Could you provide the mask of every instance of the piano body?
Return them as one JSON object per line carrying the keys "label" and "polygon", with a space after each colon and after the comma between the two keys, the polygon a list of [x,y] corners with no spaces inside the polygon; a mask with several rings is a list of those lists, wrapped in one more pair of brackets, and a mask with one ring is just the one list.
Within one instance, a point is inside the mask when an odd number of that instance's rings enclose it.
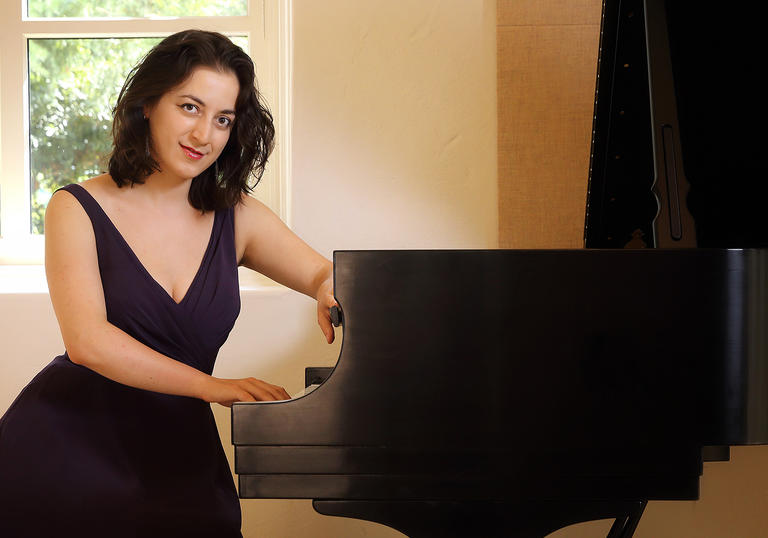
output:
{"label": "piano body", "polygon": [[[734,117],[700,118],[708,94],[730,90],[722,80],[701,95],[701,80],[707,77],[699,39],[707,27],[678,3],[659,0],[606,0],[604,5],[584,250],[338,251],[334,254],[335,295],[343,313],[343,341],[337,365],[316,390],[291,401],[233,404],[232,435],[241,498],[310,498],[319,513],[365,519],[386,524],[412,537],[491,536],[542,537],[566,525],[591,519],[616,518],[609,537],[631,537],[647,501],[697,499],[703,459],[728,459],[728,446],[768,443],[768,249],[768,228],[759,209],[766,187],[757,184],[755,161],[706,151],[713,144],[735,147],[750,143],[736,130],[721,140],[711,140],[714,131],[733,124]],[[725,184],[751,192],[745,202]]]}

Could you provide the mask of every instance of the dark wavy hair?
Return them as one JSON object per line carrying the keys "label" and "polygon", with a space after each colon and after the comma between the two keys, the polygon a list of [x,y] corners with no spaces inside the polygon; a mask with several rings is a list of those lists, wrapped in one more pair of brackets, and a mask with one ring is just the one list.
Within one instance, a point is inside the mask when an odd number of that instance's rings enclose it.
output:
{"label": "dark wavy hair", "polygon": [[160,166],[149,153],[149,126],[143,115],[144,105],[152,106],[168,91],[182,83],[190,76],[195,68],[206,67],[232,72],[239,80],[239,91],[235,106],[235,121],[228,141],[217,162],[192,180],[189,195],[189,204],[203,212],[232,207],[239,201],[242,193],[250,193],[261,178],[274,143],[274,129],[272,115],[264,104],[256,86],[254,65],[249,56],[221,33],[198,30],[186,30],[167,37],[154,47],[131,71],[119,94],[113,113],[114,118],[112,127],[113,149],[108,161],[108,171],[119,187],[128,184],[141,183]]}

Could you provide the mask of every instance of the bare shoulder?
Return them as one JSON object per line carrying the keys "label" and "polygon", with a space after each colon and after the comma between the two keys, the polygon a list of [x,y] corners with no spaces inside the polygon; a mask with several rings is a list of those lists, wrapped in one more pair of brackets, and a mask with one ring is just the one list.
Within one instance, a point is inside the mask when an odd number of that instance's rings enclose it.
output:
{"label": "bare shoulder", "polygon": [[270,211],[266,205],[253,196],[241,193],[240,201],[235,206],[235,215],[243,214],[246,217],[265,210]]}
{"label": "bare shoulder", "polygon": [[59,190],[50,198],[45,215],[45,267],[52,295],[75,276],[93,280],[98,276],[98,267],[95,235],[91,221],[85,209],[73,194],[65,190]]}
{"label": "bare shoulder", "polygon": [[[74,195],[67,190],[61,189],[54,193],[49,202],[46,212],[46,220],[49,212],[55,217],[58,217],[60,213],[67,213],[78,208],[83,215],[86,215],[85,210]],[[79,183],[86,191],[97,199],[103,196],[109,189],[108,181],[114,185],[108,174],[102,174]]]}
{"label": "bare shoulder", "polygon": [[251,196],[243,194],[240,201],[235,207],[235,239],[238,259],[239,263],[253,269],[261,265],[256,260],[270,244],[279,239],[287,229],[278,216],[262,202]]}
{"label": "bare shoulder", "polygon": [[108,173],[107,173],[87,179],[79,184],[88,191],[101,206],[105,202],[109,203],[117,196],[120,189]]}
{"label": "bare shoulder", "polygon": [[84,208],[75,195],[64,189],[60,189],[53,194],[48,203],[45,213],[45,231],[47,237],[51,232],[56,233],[61,228],[66,228],[70,226],[77,226],[79,223],[90,226],[90,222]]}
{"label": "bare shoulder", "polygon": [[89,259],[96,260],[96,246],[93,226],[87,212],[75,195],[65,189],[60,189],[53,194],[48,203],[45,213],[45,263],[47,268],[69,265],[73,258]]}
{"label": "bare shoulder", "polygon": [[257,217],[256,215],[263,204],[251,196],[241,192],[240,201],[234,206],[234,213],[235,243],[237,259],[239,265],[243,265],[246,251],[248,244],[253,241],[252,233]]}
{"label": "bare shoulder", "polygon": [[262,202],[250,195],[242,194],[239,202],[235,206],[235,222],[236,232],[246,233],[246,231],[252,231],[253,227],[259,223],[263,223],[274,219],[278,219],[277,215]]}

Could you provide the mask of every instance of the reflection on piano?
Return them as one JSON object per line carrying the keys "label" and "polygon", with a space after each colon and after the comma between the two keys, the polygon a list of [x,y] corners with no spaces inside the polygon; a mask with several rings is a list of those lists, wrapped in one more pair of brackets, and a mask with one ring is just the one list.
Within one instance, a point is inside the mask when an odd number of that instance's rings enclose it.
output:
{"label": "reflection on piano", "polygon": [[[768,348],[765,333],[768,275],[767,230],[754,200],[741,203],[721,185],[725,172],[753,173],[750,162],[705,153],[713,132],[735,118],[701,120],[701,88],[702,46],[703,14],[688,16],[679,3],[656,0],[605,0],[584,251],[341,251],[334,254],[335,294],[343,312],[343,343],[337,366],[330,372],[308,372],[306,385],[319,387],[291,401],[233,404],[232,413],[235,460],[241,498],[312,498],[317,512],[382,522],[412,537],[492,536],[541,537],[571,523],[615,517],[609,537],[631,537],[648,499],[697,499],[703,459],[727,459],[730,445],[768,443]],[[750,177],[733,179],[740,188],[749,185]],[[750,196],[762,197],[763,186]],[[715,84],[709,90],[728,91]]]}

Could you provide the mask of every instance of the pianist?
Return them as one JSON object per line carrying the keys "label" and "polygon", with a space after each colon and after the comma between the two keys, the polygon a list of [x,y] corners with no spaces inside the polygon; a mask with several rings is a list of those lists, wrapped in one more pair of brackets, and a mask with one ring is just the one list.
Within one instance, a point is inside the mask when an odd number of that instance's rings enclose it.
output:
{"label": "pianist", "polygon": [[329,344],[335,338],[328,311],[334,303],[330,263],[304,243],[262,204],[247,195],[261,175],[273,145],[273,120],[256,89],[252,60],[226,37],[212,32],[186,31],[170,36],[152,49],[126,80],[114,109],[113,144],[108,173],[62,188],[52,196],[46,215],[46,270],[51,298],[66,349],[31,381],[0,420],[0,536],[186,536],[241,537],[239,502],[208,401],[228,406],[237,401],[288,399],[285,389],[254,378],[222,379],[211,376],[217,352],[231,330],[240,309],[237,268],[241,264],[318,300],[318,321]]}

